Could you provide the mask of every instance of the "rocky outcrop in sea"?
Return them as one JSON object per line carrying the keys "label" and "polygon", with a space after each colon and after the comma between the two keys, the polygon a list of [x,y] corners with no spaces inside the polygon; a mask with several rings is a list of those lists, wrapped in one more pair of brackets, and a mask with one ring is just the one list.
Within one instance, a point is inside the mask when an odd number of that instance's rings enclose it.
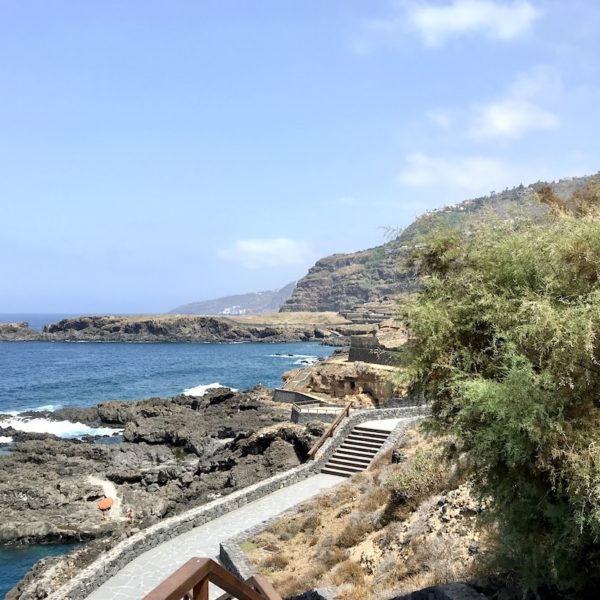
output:
{"label": "rocky outcrop in sea", "polygon": [[36,331],[30,328],[27,323],[0,323],[0,341],[37,341],[142,342],[289,342],[323,340],[339,337],[338,327],[319,326],[312,323],[260,323],[244,322],[224,317],[173,315],[163,315],[154,317],[88,316],[65,319],[53,324],[45,326],[42,331]]}

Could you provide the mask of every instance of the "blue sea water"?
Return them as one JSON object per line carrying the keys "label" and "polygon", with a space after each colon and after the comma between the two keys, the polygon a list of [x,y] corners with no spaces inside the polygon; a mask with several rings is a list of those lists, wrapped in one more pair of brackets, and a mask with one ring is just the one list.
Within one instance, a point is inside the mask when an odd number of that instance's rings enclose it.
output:
{"label": "blue sea water", "polygon": [[49,407],[90,406],[109,399],[133,400],[154,396],[170,396],[199,385],[217,383],[240,389],[246,389],[260,383],[269,386],[279,386],[283,372],[296,367],[307,357],[323,357],[332,353],[331,348],[313,343],[247,344],[179,343],[95,343],[35,342],[0,342],[0,412],[32,410]]}
{"label": "blue sea water", "polygon": [[[331,354],[332,348],[313,343],[251,344],[161,343],[76,343],[54,342],[0,342],[0,413],[74,406],[91,406],[109,399],[135,400],[153,396],[171,396],[196,386],[217,383],[240,389],[247,389],[259,383],[272,387],[280,384],[282,374],[312,357],[324,357]],[[67,552],[71,547],[57,546],[32,546],[24,549],[0,548],[0,599],[42,556]],[[76,433],[77,428],[55,430],[48,421],[48,431]]]}
{"label": "blue sea water", "polygon": [[65,544],[61,545],[33,545],[21,548],[6,548],[0,547],[0,598],[4,598],[8,592],[37,561],[45,557],[61,555],[67,553],[74,548],[77,544]]}

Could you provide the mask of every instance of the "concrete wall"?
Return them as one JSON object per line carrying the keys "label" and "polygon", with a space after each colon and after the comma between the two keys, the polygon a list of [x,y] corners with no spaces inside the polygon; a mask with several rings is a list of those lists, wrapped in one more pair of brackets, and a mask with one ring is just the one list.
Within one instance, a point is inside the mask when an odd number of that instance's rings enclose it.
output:
{"label": "concrete wall", "polygon": [[273,396],[273,400],[277,402],[294,404],[295,403],[300,404],[304,402],[321,402],[320,398],[302,392],[278,388],[274,390]]}
{"label": "concrete wall", "polygon": [[379,420],[391,418],[407,418],[406,427],[410,425],[428,413],[421,407],[396,408],[364,411],[355,413],[345,420],[330,439],[323,446],[317,459],[216,500],[164,520],[122,541],[109,550],[54,593],[48,596],[48,600],[82,600],[130,562],[148,550],[166,541],[264,496],[305,479],[319,472],[331,456],[355,426],[370,420]]}
{"label": "concrete wall", "polygon": [[399,358],[397,353],[389,350],[382,346],[374,335],[365,335],[363,336],[351,336],[351,341],[348,360],[351,362],[359,361],[368,363],[385,365],[390,366],[397,366],[399,363]]}

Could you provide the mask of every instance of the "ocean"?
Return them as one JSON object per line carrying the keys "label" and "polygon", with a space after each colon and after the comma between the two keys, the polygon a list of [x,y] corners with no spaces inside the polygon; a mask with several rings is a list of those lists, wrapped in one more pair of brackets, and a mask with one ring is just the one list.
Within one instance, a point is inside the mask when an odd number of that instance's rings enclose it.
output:
{"label": "ocean", "polygon": [[[33,410],[50,410],[70,406],[91,406],[109,399],[132,400],[156,396],[171,396],[189,389],[219,384],[239,389],[247,389],[259,384],[274,387],[280,384],[283,373],[331,354],[332,348],[314,343],[243,344],[182,343],[98,343],[33,342],[0,342],[0,413],[10,413],[10,425],[17,429],[51,432],[63,437],[75,437],[88,433],[106,433],[82,424],[66,421],[52,422],[42,418],[29,419],[18,413]],[[25,549],[0,548],[0,599],[42,556],[62,554],[72,546],[33,546]],[[0,431],[0,441],[7,442],[8,438]],[[35,320],[35,326],[46,324]]]}

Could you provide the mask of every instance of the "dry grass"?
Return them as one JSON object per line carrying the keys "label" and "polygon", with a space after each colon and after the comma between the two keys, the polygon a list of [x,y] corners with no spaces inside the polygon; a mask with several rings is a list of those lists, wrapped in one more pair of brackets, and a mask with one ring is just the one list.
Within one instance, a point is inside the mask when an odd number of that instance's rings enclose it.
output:
{"label": "dry grass", "polygon": [[[307,589],[332,585],[341,586],[344,600],[377,600],[417,590],[430,585],[463,579],[473,572],[474,560],[468,550],[469,542],[477,537],[476,520],[468,491],[463,491],[463,480],[457,480],[445,466],[442,444],[415,430],[406,434],[401,448],[407,460],[400,464],[390,464],[390,453],[379,460],[369,471],[356,475],[345,483],[301,506],[296,513],[286,514],[264,532],[250,540],[255,547],[246,553],[253,564],[270,578],[283,597],[299,593]],[[282,548],[282,558],[267,557],[261,548],[270,542]],[[442,501],[436,495],[443,490],[447,500]],[[442,510],[442,503],[448,501],[448,511]]]}

